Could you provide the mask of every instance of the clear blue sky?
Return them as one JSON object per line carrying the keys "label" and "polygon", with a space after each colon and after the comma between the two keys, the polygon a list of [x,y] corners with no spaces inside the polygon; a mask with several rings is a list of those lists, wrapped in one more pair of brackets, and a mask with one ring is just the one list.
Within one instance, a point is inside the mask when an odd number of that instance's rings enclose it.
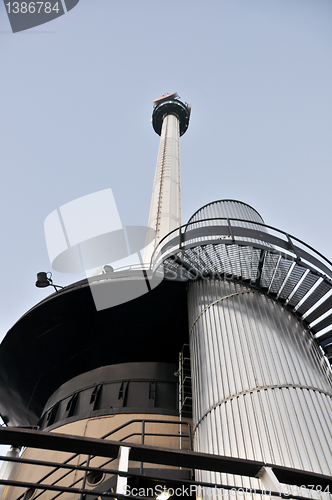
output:
{"label": "clear blue sky", "polygon": [[[51,270],[44,238],[43,221],[56,208],[77,198],[107,188],[112,188],[123,224],[147,224],[159,138],[153,131],[150,121],[153,99],[167,92],[178,91],[182,99],[192,104],[191,124],[181,143],[184,221],[203,204],[216,199],[233,198],[249,203],[259,211],[267,223],[288,231],[315,247],[332,260],[331,210],[332,146],[332,2],[328,0],[81,0],[74,9],[57,20],[26,32],[12,34],[4,5],[0,3],[1,122],[1,223],[2,235],[0,271],[1,287],[0,338],[27,309],[52,292],[35,288],[36,272]],[[54,273],[54,282],[64,285],[82,277]]]}

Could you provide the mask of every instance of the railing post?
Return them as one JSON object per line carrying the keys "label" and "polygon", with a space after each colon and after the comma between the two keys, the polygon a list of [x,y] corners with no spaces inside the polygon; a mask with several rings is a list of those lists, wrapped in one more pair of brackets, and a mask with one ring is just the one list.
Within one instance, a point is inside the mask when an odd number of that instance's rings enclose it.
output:
{"label": "railing post", "polygon": [[230,221],[229,217],[228,219],[227,217],[227,222],[229,231],[229,235],[231,238],[233,243],[235,240],[232,228]]}
{"label": "railing post", "polygon": [[288,241],[289,246],[293,253],[295,254],[296,258],[296,263],[298,263],[302,260],[301,259],[298,255],[295,248],[290,236],[286,232],[286,234]]}
{"label": "railing post", "polygon": [[183,248],[182,247],[183,242],[184,238],[184,234],[183,236],[181,225],[179,228],[179,249]]}
{"label": "railing post", "polygon": [[[13,462],[8,462],[4,461],[1,468],[0,473],[0,479],[9,479],[9,478],[12,473],[17,467],[17,463]],[[9,457],[19,457],[20,452],[22,447],[18,447],[12,446],[9,451],[8,451],[6,456]],[[6,487],[6,486],[7,485],[4,484],[0,485],[0,498],[1,498]]]}
{"label": "railing post", "polygon": [[[122,446],[120,446],[119,450],[119,454],[118,456],[119,460],[118,471],[124,472],[128,472],[129,456],[130,451],[130,447]],[[126,494],[127,484],[127,480],[128,480],[127,476],[122,476],[118,475],[117,481],[116,492],[117,494],[121,494],[122,495]]]}
{"label": "railing post", "polygon": [[[86,470],[84,473],[82,484],[82,489],[84,490],[85,488],[88,471]],[[86,467],[89,467],[90,463],[90,455],[88,455],[87,458],[86,463]],[[86,495],[82,493],[80,497],[80,500],[84,500],[85,496]]]}
{"label": "railing post", "polygon": [[281,485],[274,473],[272,469],[272,468],[264,466],[260,469],[260,470],[256,476],[256,477],[260,479],[263,484],[265,488],[271,492],[272,491],[279,492],[279,494],[284,493]]}
{"label": "railing post", "polygon": [[[144,444],[145,436],[145,420],[142,420],[142,429],[141,440],[141,444]],[[143,474],[143,462],[141,462],[140,465],[140,473]]]}

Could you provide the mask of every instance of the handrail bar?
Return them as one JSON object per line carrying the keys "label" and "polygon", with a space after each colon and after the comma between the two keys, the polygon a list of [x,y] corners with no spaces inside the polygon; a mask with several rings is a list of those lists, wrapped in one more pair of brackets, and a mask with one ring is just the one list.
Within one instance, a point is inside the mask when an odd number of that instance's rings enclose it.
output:
{"label": "handrail bar", "polygon": [[[159,249],[166,238],[167,238],[172,234],[190,226],[196,224],[203,222],[216,220],[235,221],[261,226],[283,234],[285,236],[295,240],[309,249],[320,257],[330,265],[332,266],[332,262],[330,261],[322,254],[314,248],[298,238],[284,231],[272,226],[256,221],[234,218],[225,218],[219,217],[217,218],[209,218],[184,224],[171,231],[160,240],[153,251],[147,270],[153,270],[153,262],[157,249]],[[66,286],[57,293],[53,293],[44,299],[38,304],[34,306],[23,315],[18,321],[28,314],[42,303],[53,299],[59,296],[60,294],[69,292],[72,290],[82,287],[89,287],[91,283],[105,280],[106,274],[102,274],[87,278],[86,278]],[[118,278],[115,274],[113,278]],[[121,272],[119,267],[117,271]],[[134,268],[131,272],[135,272]],[[137,270],[138,274],[141,270]],[[143,264],[147,266],[147,263]]]}
{"label": "handrail bar", "polygon": [[[83,495],[96,496],[102,494],[102,497],[118,498],[122,500],[137,500],[137,496],[129,495],[123,495],[118,493],[114,493],[110,491],[98,491],[98,489],[90,490],[78,488],[63,487],[47,485],[41,485],[34,483],[22,481],[8,480],[0,479],[0,484],[17,487],[32,488],[42,489],[46,491],[50,490],[56,491],[60,491],[60,494],[65,492]],[[172,483],[182,485],[194,486],[204,488],[223,489],[227,490],[238,491],[243,494],[244,489],[243,486],[227,485],[216,483],[211,483],[199,481],[172,478]],[[268,495],[282,498],[286,500],[289,500],[290,494],[269,490]],[[128,473],[117,471],[117,475],[126,477],[141,478],[142,474]],[[254,494],[267,495],[267,490],[263,489],[249,488],[250,492]],[[291,494],[292,500],[312,500],[312,497],[307,497]],[[144,475],[144,479],[150,479],[155,481],[159,479],[168,479],[149,475]]]}
{"label": "handrail bar", "polygon": [[330,265],[332,266],[332,262],[330,261],[322,254],[315,249],[298,238],[288,233],[273,226],[258,222],[245,219],[234,218],[220,217],[214,218],[208,218],[197,221],[184,224],[175,229],[171,231],[160,240],[156,246],[153,252],[150,262],[150,266],[152,269],[152,264],[157,248],[161,246],[162,242],[167,238],[173,233],[178,232],[185,228],[185,232],[187,232],[187,228],[192,225],[202,223],[202,222],[223,220],[227,222],[228,221],[234,221],[246,223],[249,223],[253,225],[258,225],[272,230],[282,234],[288,239],[288,237],[295,240],[311,250],[318,255]]}
{"label": "handrail bar", "polygon": [[[55,464],[59,465],[59,468],[70,468],[74,471],[79,470],[77,471],[91,472],[96,471],[118,476],[138,478],[142,477],[142,474],[120,471],[117,469],[108,469],[97,467],[85,467],[74,465],[68,466],[60,463],[29,459],[23,459],[19,457],[14,457],[0,456],[0,460],[4,460],[10,462],[17,462],[40,466],[50,466],[50,464]],[[4,484],[12,486],[19,486],[29,488],[33,488],[45,490],[58,491],[61,493],[66,492],[81,494],[89,494],[89,495],[97,493],[95,490],[87,490],[83,488],[79,488],[75,489],[70,486],[68,487],[57,486],[45,484],[25,482],[23,481],[12,481],[4,479],[0,479],[0,484]],[[217,487],[225,489],[233,489],[233,486],[229,485],[221,485],[217,483],[211,483],[182,479],[172,478],[172,483],[195,485],[203,487]],[[291,495],[292,499],[307,500],[312,500],[302,496]],[[119,496],[110,492],[110,493],[102,491],[103,495],[112,497]],[[154,475],[144,474],[144,479],[156,479]],[[254,489],[255,493],[264,492],[264,490],[260,490]],[[281,498],[290,498],[288,493],[283,497],[281,493]],[[125,498],[133,498],[129,495],[126,495]],[[276,493],[275,497],[280,495],[280,493]],[[157,479],[163,479],[159,475]],[[244,488],[239,486],[238,489]],[[39,495],[43,493],[42,491]]]}
{"label": "handrail bar", "polygon": [[[128,421],[102,436],[100,439],[105,439],[111,435],[128,426],[134,423],[141,423],[144,421],[147,423],[160,423],[164,424],[167,423],[181,425],[187,425],[188,429],[188,436],[190,443],[190,449],[191,447],[191,426],[189,422],[171,421],[167,420],[149,419],[133,419]],[[39,480],[43,481],[47,479],[52,475],[60,469],[56,466],[55,468]],[[68,464],[72,460],[80,454],[74,454],[65,461],[64,464]],[[70,474],[70,472],[63,475],[51,484],[54,485],[65,477]],[[81,461],[81,465],[85,464],[86,460],[82,462]],[[16,500],[19,500],[24,496],[22,495]],[[128,438],[128,436],[121,439],[124,440]],[[38,498],[39,494],[34,499]],[[106,464],[111,462],[109,460]],[[187,435],[183,436],[187,438]],[[94,458],[93,456],[90,458]]]}
{"label": "handrail bar", "polygon": [[[97,468],[88,467],[76,468],[77,470],[90,471],[96,470],[100,472],[102,469],[104,473],[110,473],[110,471],[104,468],[107,464],[115,460],[114,458],[109,460]],[[177,437],[186,438],[191,439],[191,434],[164,434],[148,433],[144,433],[144,436]],[[143,433],[132,433],[119,440],[122,442],[131,437],[136,436],[142,436],[143,439]],[[65,477],[74,471],[72,470],[68,473],[63,475],[56,481],[51,484],[55,484]],[[72,487],[83,480],[83,476],[75,481],[69,485]],[[62,493],[59,493],[50,500],[55,500]],[[39,497],[42,493],[42,492],[35,496],[34,495],[34,500]],[[55,471],[60,469],[58,468],[62,468],[60,463],[60,467],[56,467]],[[24,495],[22,495],[16,500],[19,500]],[[142,420],[143,423],[146,420]],[[148,422],[152,422],[149,419]],[[92,456],[91,458],[96,458]],[[87,461],[82,462],[86,463]],[[167,422],[169,421],[164,421]]]}
{"label": "handrail bar", "polygon": [[133,423],[140,423],[144,420],[147,423],[152,423],[175,424],[173,425],[180,424],[186,424],[189,428],[190,424],[189,422],[171,421],[167,420],[149,419],[133,419],[129,421],[114,429],[100,438],[101,439],[105,439],[119,430]]}
{"label": "handrail bar", "polygon": [[[332,269],[311,253],[300,247],[290,244],[289,239],[285,240],[266,232],[266,237],[262,238],[262,233],[254,229],[239,227],[234,228],[234,235],[255,240],[255,242],[250,242],[240,239],[232,240],[228,238],[222,241],[223,244],[236,244],[242,246],[249,245],[254,248],[265,249],[280,254],[280,249],[282,249],[285,258],[293,258],[287,252],[293,253],[298,264],[303,265],[310,270],[315,273],[319,272],[320,275],[332,281]],[[188,232],[188,240],[194,239],[199,241],[185,244],[180,250],[185,250],[196,247],[198,245],[207,245],[220,244],[220,240],[211,239],[213,236],[228,235],[222,228],[225,229],[225,226],[210,226],[194,229]],[[166,259],[172,256],[179,251],[180,247],[176,247],[179,240],[176,236],[161,248],[156,259],[154,264],[156,269]],[[313,264],[316,269],[314,269],[303,261]],[[202,240],[203,237],[210,237],[209,240]],[[265,246],[258,242],[265,242]],[[196,233],[190,237],[191,232]],[[211,231],[216,227],[216,231]],[[168,250],[168,246],[173,249]],[[207,234],[204,233],[207,229]],[[164,256],[161,255],[163,252]]]}
{"label": "handrail bar", "polygon": [[[175,437],[188,438],[190,437],[189,434],[185,434],[181,433],[177,434],[168,434],[150,433],[144,433],[144,436],[148,436],[167,437]],[[142,433],[132,433],[119,440],[120,441],[122,442],[127,439],[134,436],[142,436]],[[182,425],[181,422],[179,423],[180,427]]]}
{"label": "handrail bar", "polygon": [[[239,475],[239,469],[242,476],[256,477],[262,467],[271,467],[278,480],[285,483],[298,484],[311,484],[332,486],[332,477],[326,475],[258,461],[234,457],[216,455],[184,450],[177,450],[132,443],[130,447],[130,459],[134,461],[184,467],[191,469],[205,470]],[[17,429],[8,428],[0,428],[0,443],[15,446],[27,446],[33,448],[70,452],[74,451],[78,454],[101,456],[116,458],[122,443],[118,441],[114,441],[76,436],[25,429]]]}

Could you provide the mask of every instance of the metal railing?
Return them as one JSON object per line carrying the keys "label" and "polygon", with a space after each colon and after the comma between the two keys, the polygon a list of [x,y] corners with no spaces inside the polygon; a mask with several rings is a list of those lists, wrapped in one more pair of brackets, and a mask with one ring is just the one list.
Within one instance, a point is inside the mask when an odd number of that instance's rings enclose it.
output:
{"label": "metal railing", "polygon": [[[34,448],[64,452],[74,452],[74,457],[83,454],[90,456],[107,457],[107,464],[118,458],[119,454],[125,447],[130,455],[130,460],[166,466],[219,472],[250,477],[259,477],[262,469],[270,468],[279,482],[291,485],[296,485],[302,488],[306,485],[318,492],[322,491],[329,492],[332,485],[332,476],[270,464],[262,462],[232,457],[227,457],[189,451],[161,448],[132,443],[124,446],[122,441],[112,441],[24,429],[6,428],[0,428],[0,443],[19,445]],[[196,481],[189,479],[179,479],[150,474],[142,474],[128,469],[124,470],[105,468],[105,466],[93,467],[89,462],[85,461],[86,465],[77,465],[68,463],[71,458],[62,463],[39,460],[26,459],[19,457],[0,457],[1,460],[40,467],[53,467],[58,470],[63,469],[70,472],[79,471],[86,473],[99,472],[112,476],[138,480],[142,479],[162,482],[167,485],[174,484],[198,487],[206,487],[243,492],[243,487],[234,485]],[[131,495],[125,495],[106,486],[106,482],[100,484],[92,490],[85,487],[64,486],[43,483],[41,479],[37,482],[10,479],[0,479],[0,484],[29,489],[33,488],[42,492],[49,491],[55,492],[58,496],[63,493],[69,493],[81,496],[88,496],[91,500],[98,497],[137,498]],[[306,496],[281,491],[269,491],[268,495],[299,500],[306,498]],[[250,493],[257,494],[267,494],[265,489],[256,489]]]}
{"label": "metal railing", "polygon": [[[179,450],[181,447],[184,439],[188,439],[188,449],[192,450],[192,444],[191,427],[190,423],[177,420],[172,421],[168,420],[152,419],[133,419],[117,427],[100,438],[103,440],[113,436],[120,431],[135,424],[141,424],[141,432],[131,432],[117,441],[122,444],[132,437],[139,436],[142,445],[144,445],[147,437],[166,437],[179,439]],[[92,460],[97,457],[93,455],[88,455],[86,459],[77,465],[70,465],[69,463],[81,454],[76,453],[61,463],[44,462],[44,466],[53,466],[53,469],[41,478],[36,484],[40,485],[61,469],[68,470],[49,485],[53,487],[72,473],[76,471],[84,471],[84,475],[69,485],[72,488],[82,481],[82,489],[85,489],[87,474],[89,472],[103,469],[115,460],[115,458],[108,460],[96,468],[91,465]],[[167,433],[147,432],[146,428],[148,424],[176,425],[179,426],[179,433]],[[21,458],[18,462],[27,464],[29,463],[37,465],[36,461]],[[140,462],[140,473],[143,474],[144,462]],[[62,490],[58,490],[61,491],[51,499],[54,500],[61,494]],[[22,494],[16,500],[20,500],[24,498],[26,494]],[[182,432],[182,427],[187,427],[187,433]],[[34,495],[35,500],[44,492]],[[7,460],[3,457],[0,457],[0,460]],[[16,461],[11,458],[7,458],[10,461]]]}
{"label": "metal railing", "polygon": [[[314,336],[332,364],[331,348],[332,340],[332,263],[319,252],[296,237],[267,224],[236,218],[217,217],[204,219],[186,224],[174,230],[163,238],[156,247],[152,259],[155,270],[162,267],[167,280],[192,281],[200,279],[214,279],[240,282],[256,289],[287,306],[303,323]],[[234,247],[234,251],[228,252],[229,246]],[[256,228],[261,227],[264,231]]]}
{"label": "metal railing", "polygon": [[[318,270],[328,277],[332,281],[332,262],[315,249],[298,238],[282,230],[266,224],[237,218],[231,218],[219,217],[217,218],[208,218],[182,225],[169,233],[159,241],[152,255],[150,265],[155,269],[160,265],[162,261],[176,251],[193,246],[221,243],[226,244],[250,245],[256,248],[265,248],[270,251],[272,244],[276,253],[281,253],[287,258],[293,258],[299,262],[307,261],[315,267],[314,271]],[[272,230],[278,234],[278,237],[272,234],[247,227],[233,225],[232,222],[236,222],[249,224]],[[201,223],[212,222],[217,220],[220,224],[196,226]],[[218,241],[214,238],[223,236],[227,238]],[[199,241],[200,238],[205,238],[209,236],[211,239]],[[305,250],[293,243],[296,242],[303,246]],[[173,233],[175,237],[165,243]],[[192,240],[197,240],[189,245],[185,243]],[[263,245],[256,242],[259,241],[269,245]],[[313,268],[303,262],[306,267]],[[188,229],[193,226],[197,227],[193,229]]]}

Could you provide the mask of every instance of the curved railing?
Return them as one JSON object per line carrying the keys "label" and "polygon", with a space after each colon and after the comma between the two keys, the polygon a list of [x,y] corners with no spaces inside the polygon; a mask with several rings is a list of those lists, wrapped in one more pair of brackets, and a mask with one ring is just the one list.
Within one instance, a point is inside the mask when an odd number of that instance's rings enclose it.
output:
{"label": "curved railing", "polygon": [[[151,259],[150,266],[155,269],[160,265],[161,261],[170,256],[169,252],[174,253],[179,249],[188,248],[188,242],[192,240],[197,240],[189,244],[192,248],[200,238],[210,237],[210,240],[202,240],[203,245],[219,243],[213,237],[225,237],[222,242],[224,244],[230,244],[247,245],[248,241],[241,238],[257,241],[252,241],[250,246],[261,249],[265,249],[272,250],[269,245],[273,245],[275,251],[284,255],[288,258],[303,262],[304,266],[306,261],[311,264],[326,277],[332,281],[332,262],[315,249],[298,238],[286,232],[275,227],[254,221],[235,218],[218,218],[209,218],[191,222],[183,225],[173,230],[160,240],[153,253]],[[232,222],[236,222],[259,226],[273,231],[284,237],[284,239],[269,233],[241,226],[233,225]],[[226,224],[214,225],[206,225],[193,229],[187,229],[191,226],[213,221],[224,221]],[[308,250],[305,250],[293,243],[293,241],[298,243]],[[175,236],[170,240],[169,239],[172,234]],[[262,244],[256,242],[261,240]]]}
{"label": "curved railing", "polygon": [[223,279],[241,282],[247,286],[256,288],[289,308],[313,334],[332,363],[332,263],[319,252],[298,238],[272,226],[254,221],[235,218],[208,218],[186,224],[172,231],[161,240],[156,247],[151,260],[151,266],[155,272],[162,267],[166,279],[172,280],[189,281],[199,279]]}

